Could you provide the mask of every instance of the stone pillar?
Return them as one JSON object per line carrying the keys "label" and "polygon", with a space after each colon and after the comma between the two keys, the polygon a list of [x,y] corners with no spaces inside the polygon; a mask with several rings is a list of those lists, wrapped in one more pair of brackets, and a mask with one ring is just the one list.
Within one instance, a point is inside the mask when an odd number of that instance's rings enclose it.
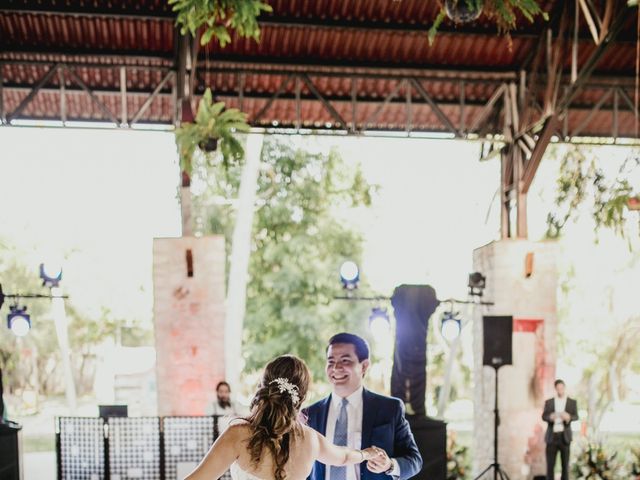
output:
{"label": "stone pillar", "polygon": [[526,240],[504,239],[476,249],[473,256],[474,271],[482,272],[487,278],[483,300],[495,302],[493,306],[476,308],[474,316],[474,453],[474,471],[476,475],[493,461],[494,368],[482,366],[483,336],[482,315],[512,315],[514,319],[513,350],[513,365],[499,368],[499,406],[501,423],[498,430],[499,450],[499,462],[512,480],[526,480],[545,472],[543,429],[541,415],[545,397],[551,395],[555,373],[557,320],[556,311],[557,278],[556,265],[557,245],[552,242],[533,242]]}
{"label": "stone pillar", "polygon": [[212,236],[200,238],[191,237],[154,239],[153,250],[154,319],[155,326],[158,414],[162,416],[169,415],[193,415],[204,414],[207,405],[215,396],[215,384],[224,378],[225,264],[225,245],[223,236]]}

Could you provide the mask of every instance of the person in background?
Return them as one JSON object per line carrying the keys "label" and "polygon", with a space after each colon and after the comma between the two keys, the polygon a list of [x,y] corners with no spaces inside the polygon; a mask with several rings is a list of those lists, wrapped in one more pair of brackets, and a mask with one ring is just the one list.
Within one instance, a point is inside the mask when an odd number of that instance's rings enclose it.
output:
{"label": "person in background", "polygon": [[557,379],[554,384],[556,395],[552,398],[546,400],[542,416],[542,420],[547,422],[547,431],[545,436],[546,450],[547,474],[547,480],[554,480],[554,468],[558,452],[560,453],[562,469],[561,480],[569,480],[569,468],[570,446],[572,439],[571,422],[578,420],[577,405],[576,400],[569,398],[566,394],[566,389],[564,381]]}
{"label": "person in background", "polygon": [[208,415],[231,416],[236,416],[241,413],[236,403],[231,400],[231,389],[229,384],[225,381],[220,381],[216,387],[216,399],[209,407],[206,413]]}
{"label": "person in background", "polygon": [[222,433],[228,427],[231,420],[240,416],[242,413],[239,407],[231,398],[231,389],[229,383],[223,380],[218,383],[216,387],[216,400],[210,404],[205,413],[207,415],[211,415],[216,416],[216,428],[218,433]]}

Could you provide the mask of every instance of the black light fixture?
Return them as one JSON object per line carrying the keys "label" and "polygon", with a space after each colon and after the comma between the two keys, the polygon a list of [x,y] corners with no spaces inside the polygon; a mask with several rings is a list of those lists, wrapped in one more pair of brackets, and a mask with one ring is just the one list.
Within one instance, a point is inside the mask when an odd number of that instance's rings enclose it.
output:
{"label": "black light fixture", "polygon": [[343,288],[349,291],[354,290],[358,287],[359,279],[359,270],[358,266],[354,261],[349,260],[342,263],[340,270],[340,276]]}
{"label": "black light fixture", "polygon": [[[10,306],[10,312],[7,317],[7,326],[15,335],[20,337],[26,335],[31,330],[31,321],[30,317],[26,312],[28,307],[24,306],[20,307],[18,303],[22,299],[47,299],[60,298],[67,299],[68,295],[35,294],[31,293],[25,294],[16,294],[4,293],[0,283],[0,307],[1,309],[6,299],[13,299],[16,303]],[[59,276],[61,279],[61,271]]]}
{"label": "black light fixture", "polygon": [[31,321],[30,317],[26,312],[27,308],[26,306],[20,307],[17,304],[10,306],[10,312],[7,317],[7,326],[12,332],[12,333],[18,337],[22,337],[28,334],[31,328]]}
{"label": "black light fixture", "polygon": [[459,316],[459,312],[455,312],[451,311],[445,311],[442,316],[441,321],[441,334],[445,340],[449,341],[453,341],[458,338],[461,332],[462,325]]}
{"label": "black light fixture", "polygon": [[482,297],[484,288],[486,287],[486,277],[479,272],[474,272],[469,275],[468,279],[469,295],[474,296]]}
{"label": "black light fixture", "polygon": [[43,286],[49,287],[51,288],[58,287],[60,282],[62,278],[62,267],[58,265],[49,264],[41,263],[39,267],[39,273],[40,277],[43,281]]}
{"label": "black light fixture", "polygon": [[390,320],[389,315],[386,308],[380,307],[374,307],[371,312],[369,319],[369,326],[371,330],[381,330],[385,329],[388,331],[390,328]]}

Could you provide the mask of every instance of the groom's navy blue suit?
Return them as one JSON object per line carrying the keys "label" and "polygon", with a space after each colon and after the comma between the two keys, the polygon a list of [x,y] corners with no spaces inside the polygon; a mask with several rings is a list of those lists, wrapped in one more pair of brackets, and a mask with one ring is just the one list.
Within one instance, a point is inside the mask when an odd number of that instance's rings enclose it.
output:
{"label": "groom's navy blue suit", "polygon": [[[399,399],[377,394],[363,389],[363,400],[362,439],[360,448],[364,449],[372,446],[376,446],[384,450],[390,458],[396,458],[400,471],[400,480],[405,480],[419,473],[422,467],[422,459],[407,421],[404,416],[404,406]],[[324,435],[326,431],[327,417],[331,402],[330,396],[312,405],[305,410],[309,426]],[[383,473],[377,474],[368,470],[364,461],[360,466],[360,480],[390,480],[388,476]],[[325,480],[326,466],[316,461],[308,480]]]}

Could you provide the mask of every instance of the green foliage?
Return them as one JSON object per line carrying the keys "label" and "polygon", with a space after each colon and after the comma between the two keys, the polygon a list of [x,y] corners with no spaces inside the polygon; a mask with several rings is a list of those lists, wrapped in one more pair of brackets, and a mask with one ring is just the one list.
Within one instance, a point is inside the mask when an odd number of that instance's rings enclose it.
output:
{"label": "green foliage", "polygon": [[77,311],[71,303],[67,305],[67,315],[69,323],[69,342],[72,349],[72,367],[76,389],[79,396],[92,393],[94,385],[96,368],[99,360],[96,347],[108,341],[124,346],[132,346],[153,345],[153,331],[149,328],[143,328],[136,322],[114,317],[108,309],[103,308],[99,318],[90,318]]}
{"label": "green foliage", "polygon": [[468,448],[458,443],[456,433],[455,431],[449,431],[447,437],[447,473],[446,480],[463,480],[469,478],[470,468],[470,464]]}
{"label": "green foliage", "polygon": [[[361,302],[335,301],[334,296],[343,294],[337,272],[343,259],[360,259],[362,239],[343,222],[334,216],[334,207],[369,205],[371,189],[357,168],[348,168],[336,152],[327,154],[306,152],[296,148],[287,140],[268,136],[263,147],[261,168],[258,180],[257,204],[253,228],[243,349],[246,353],[246,371],[256,371],[276,355],[289,352],[296,354],[307,361],[316,379],[323,378],[325,343],[331,335],[346,329],[367,335],[367,320],[371,305]],[[224,175],[212,175],[207,193],[200,198],[194,198],[194,204],[208,204],[202,214],[208,218],[207,232],[224,234],[230,245],[234,216],[233,206],[226,199],[237,197],[241,168],[234,164]]]}
{"label": "green foliage", "polygon": [[240,161],[245,154],[242,145],[234,135],[237,132],[248,132],[250,128],[246,121],[246,115],[235,108],[225,109],[224,102],[213,103],[211,90],[207,88],[199,104],[198,111],[194,123],[184,123],[177,129],[175,134],[181,169],[191,175],[193,158],[196,150],[201,150],[206,143],[213,139],[218,140],[218,145],[225,167],[228,167],[231,163]]}
{"label": "green foliage", "polygon": [[[49,303],[45,300],[23,299],[18,302],[21,306],[27,306],[27,313],[31,316],[32,329],[26,337],[16,338],[6,327],[5,319],[11,305],[16,302],[12,299],[5,299],[5,303],[0,312],[2,323],[0,327],[0,366],[3,370],[5,387],[9,393],[27,389],[46,392],[54,391],[56,386],[56,369],[59,359],[54,326],[49,315]],[[0,280],[5,294],[48,293],[43,287],[39,278],[37,268],[28,268],[15,259],[15,251],[7,249],[0,259]]]}
{"label": "green foliage", "polygon": [[587,158],[586,152],[578,146],[571,146],[561,160],[560,175],[557,181],[556,206],[565,213],[548,213],[547,222],[548,227],[547,234],[548,238],[557,238],[568,220],[577,217],[578,207],[590,199],[593,205],[592,216],[595,222],[596,230],[603,227],[612,230],[624,238],[627,219],[626,209],[630,200],[639,197],[640,193],[636,192],[627,178],[640,168],[640,157],[636,156],[628,158],[621,167],[616,178],[612,180],[607,179],[602,169],[597,167],[595,157]]}
{"label": "green foliage", "polygon": [[640,447],[636,447],[631,450],[631,464],[629,468],[630,477],[634,479],[640,479]]}
{"label": "green foliage", "polygon": [[596,443],[588,441],[582,448],[578,454],[572,466],[573,477],[579,480],[614,480],[620,478],[620,467],[616,461],[616,457],[617,453],[609,454],[601,443]]}
{"label": "green foliage", "polygon": [[589,429],[592,434],[597,434],[601,420],[605,413],[618,397],[624,399],[628,390],[628,386],[622,379],[633,370],[639,357],[637,346],[640,339],[640,318],[632,317],[618,324],[606,337],[597,342],[591,349],[585,347],[585,353],[589,353],[590,361],[583,361],[583,378],[581,383],[581,391],[582,397],[587,399]]}
{"label": "green foliage", "polygon": [[[548,14],[542,10],[537,0],[453,0],[456,4],[464,1],[470,10],[482,10],[484,15],[495,24],[500,34],[507,34],[516,28],[517,12],[520,12],[529,22],[533,22],[536,16],[540,15],[546,20],[548,20]],[[441,8],[433,24],[429,30],[428,35],[430,45],[434,42],[438,29],[447,16],[444,4],[444,0],[440,0]]]}
{"label": "green foliage", "polygon": [[[25,337],[17,338],[6,328],[6,324],[0,325],[0,366],[3,370],[6,392],[19,398],[22,392],[29,390],[43,396],[64,394],[64,380],[61,365],[61,356],[54,321],[50,313],[51,303],[46,299],[23,299],[19,303],[27,306],[32,322],[32,329]],[[151,330],[142,328],[134,322],[112,317],[109,311],[104,310],[98,318],[91,318],[75,309],[72,298],[64,302],[67,317],[72,370],[78,396],[92,393],[95,377],[95,369],[97,362],[96,347],[108,340],[133,346],[153,344]],[[0,258],[0,282],[5,293],[36,293],[49,294],[48,290],[43,287],[36,267],[28,268],[19,260],[21,255],[13,249],[6,248]],[[7,299],[0,313],[4,319],[13,300]],[[37,409],[37,404],[28,406]]]}
{"label": "green foliage", "polygon": [[184,36],[189,31],[194,37],[200,27],[204,27],[200,44],[205,45],[209,43],[214,36],[222,47],[231,42],[231,30],[235,31],[240,36],[254,39],[259,42],[260,32],[257,18],[263,11],[272,12],[271,6],[259,0],[169,0],[169,5],[173,5],[173,11],[177,12],[177,24],[181,26],[181,32]]}

